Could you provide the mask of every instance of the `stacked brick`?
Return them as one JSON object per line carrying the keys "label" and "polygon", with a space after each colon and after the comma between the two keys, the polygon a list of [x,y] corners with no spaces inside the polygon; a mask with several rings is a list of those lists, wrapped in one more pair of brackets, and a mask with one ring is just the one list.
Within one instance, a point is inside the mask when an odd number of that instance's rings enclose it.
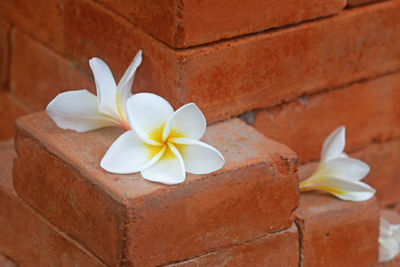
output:
{"label": "stacked brick", "polygon": [[[133,0],[14,0],[0,1],[0,141],[12,137],[15,117],[43,109],[60,92],[85,88],[93,92],[95,88],[88,64],[90,57],[101,57],[109,64],[116,77],[120,77],[138,50],[143,49],[143,63],[137,72],[132,92],[153,92],[165,97],[175,107],[194,101],[205,114],[210,125],[204,139],[224,153],[226,166],[216,173],[201,176],[189,175],[186,182],[177,186],[165,186],[145,181],[138,175],[112,175],[99,168],[98,163],[112,141],[122,132],[118,129],[105,129],[82,134],[61,130],[42,112],[24,117],[17,122],[14,136],[17,158],[8,142],[0,146],[0,158],[4,164],[0,170],[0,257],[7,265],[64,266],[368,266],[378,262],[379,207],[399,207],[400,133],[400,1],[332,0],[241,1],[235,0],[166,0],[137,1]],[[309,193],[299,195],[298,181],[307,177],[318,159],[323,139],[338,125],[347,125],[347,153],[370,164],[371,172],[366,181],[377,189],[377,197],[362,203],[344,202],[323,194]],[[243,114],[250,126],[234,118]]]}

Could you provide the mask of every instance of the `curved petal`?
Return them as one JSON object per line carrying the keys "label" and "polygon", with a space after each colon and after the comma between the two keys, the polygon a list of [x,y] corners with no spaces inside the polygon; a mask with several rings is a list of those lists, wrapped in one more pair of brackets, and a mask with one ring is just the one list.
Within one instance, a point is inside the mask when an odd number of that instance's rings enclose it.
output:
{"label": "curved petal", "polygon": [[98,112],[97,97],[86,90],[78,90],[76,91],[70,91],[58,94],[49,104],[46,109],[47,114],[53,119],[57,126],[63,129],[71,129],[80,132],[84,132],[109,126],[117,126],[119,122]]}
{"label": "curved petal", "polygon": [[121,99],[126,101],[132,94],[131,91],[132,85],[134,78],[137,67],[138,68],[142,61],[142,52],[143,51],[139,50],[128,68],[122,77],[117,87],[117,92]]}
{"label": "curved petal", "polygon": [[370,170],[369,166],[365,163],[357,159],[351,158],[347,158],[339,157],[341,158],[336,158],[323,163],[322,167],[317,175],[322,176],[328,176],[335,177],[347,180],[358,181],[364,178],[368,174]]}
{"label": "curved petal", "polygon": [[205,174],[213,172],[220,169],[224,165],[225,161],[224,157],[218,150],[211,146],[205,143],[193,139],[183,138],[174,138],[168,140],[175,144],[181,154],[184,161],[185,167],[187,172],[195,174]]}
{"label": "curved petal", "polygon": [[323,145],[322,151],[321,154],[321,162],[324,161],[324,162],[334,158],[342,156],[343,151],[345,146],[345,128],[346,127],[343,126],[339,127],[330,134],[326,139]]}
{"label": "curved petal", "polygon": [[366,184],[362,182],[358,181],[349,181],[334,177],[321,177],[310,180],[303,181],[300,185],[301,191],[316,190],[320,190],[325,191],[334,195],[339,198],[344,200],[355,201],[362,201],[367,200],[374,196],[375,192],[373,188]]}
{"label": "curved petal", "polygon": [[113,143],[104,156],[101,161],[100,166],[105,170],[112,173],[125,174],[134,173],[140,171],[149,167],[159,160],[165,152],[165,147],[159,147],[157,152],[153,154],[153,147],[139,139],[135,132],[131,130],[124,133]]}
{"label": "curved petal", "polygon": [[117,106],[117,100],[116,95],[117,91],[117,87],[111,71],[106,63],[102,60],[98,58],[93,58],[88,62],[91,68],[93,73],[96,85],[98,100],[98,104],[99,112],[116,118],[120,118],[119,117]]}
{"label": "curved petal", "polygon": [[379,262],[382,262],[387,261],[393,258],[398,254],[400,249],[399,247],[399,243],[394,240],[395,239],[389,238],[381,238],[380,236],[379,241]]}
{"label": "curved petal", "polygon": [[168,149],[160,159],[159,161],[150,167],[140,172],[145,179],[155,182],[171,185],[182,183],[185,179],[185,168],[183,160],[176,147],[172,144],[168,143]]}
{"label": "curved petal", "polygon": [[[197,106],[193,103],[190,103],[183,106],[177,110],[175,112],[166,125],[163,132],[163,142],[167,138],[184,137],[198,140],[202,137],[205,131],[206,127],[206,120],[203,114]],[[172,128],[175,131],[169,137]]]}
{"label": "curved petal", "polygon": [[162,141],[162,133],[165,125],[173,113],[173,109],[169,103],[163,98],[154,94],[148,93],[138,93],[129,98],[127,102],[127,107],[128,119],[131,126],[144,141],[150,144],[161,145]]}

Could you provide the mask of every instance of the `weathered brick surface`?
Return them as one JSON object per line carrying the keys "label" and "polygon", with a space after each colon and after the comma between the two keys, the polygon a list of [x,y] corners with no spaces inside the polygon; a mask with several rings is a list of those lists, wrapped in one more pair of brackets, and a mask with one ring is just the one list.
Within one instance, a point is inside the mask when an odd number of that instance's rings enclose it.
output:
{"label": "weathered brick surface", "polygon": [[363,180],[377,190],[376,196],[381,206],[392,205],[400,202],[400,181],[399,177],[400,169],[400,140],[391,141],[379,144],[372,144],[365,148],[355,153],[351,153],[351,156],[362,160],[370,166],[371,170],[368,176]]}
{"label": "weathered brick surface", "polygon": [[295,212],[296,219],[298,224],[301,238],[301,256],[302,266],[369,266],[377,262],[378,258],[379,213],[378,205],[375,198],[362,202],[349,202],[340,200],[326,194],[317,192],[309,192],[301,194],[299,207]]}
{"label": "weathered brick surface", "polygon": [[7,88],[6,87],[8,79],[9,67],[10,37],[9,30],[10,32],[10,26],[9,22],[0,17],[0,91]]}
{"label": "weathered brick surface", "polygon": [[18,99],[35,110],[43,110],[47,105],[58,93],[69,90],[90,89],[94,90],[95,86],[91,78],[78,69],[72,63],[31,38],[27,35],[18,30],[12,30],[12,47],[11,70],[11,82],[10,86],[12,91]]}
{"label": "weathered brick surface", "polygon": [[169,267],[183,267],[216,266],[269,266],[274,267],[289,266],[297,267],[299,260],[299,242],[297,228],[294,224],[290,228],[276,233],[266,235],[266,236],[259,239],[216,251],[199,257],[175,264],[167,265]]}
{"label": "weathered brick surface", "polygon": [[[17,196],[13,188],[11,176],[12,164],[15,154],[12,141],[5,143],[0,143],[0,237],[0,251],[12,259],[20,266],[105,266],[102,263],[74,241],[64,235],[42,217],[35,212],[32,208]],[[12,262],[8,261],[7,265],[0,256],[0,266],[15,266]]]}
{"label": "weathered brick surface", "polygon": [[347,0],[329,0],[325,1],[311,0],[288,0],[280,1],[268,0],[264,1],[254,0],[243,1],[237,0],[210,0],[202,1],[156,0],[148,1],[110,0],[98,0],[106,6],[120,14],[158,39],[167,43],[171,46],[180,48],[212,42],[222,39],[260,31],[274,27],[297,23],[302,21],[330,15],[340,12],[347,3]]}
{"label": "weathered brick surface", "polygon": [[[269,109],[258,112],[255,118],[254,127],[270,138],[286,144],[297,152],[301,162],[319,159],[323,141],[335,128],[341,125],[346,125],[346,152],[362,148],[374,140],[382,141],[400,136],[400,107],[399,103],[400,95],[400,72],[372,80],[355,84],[347,87],[310,96]],[[397,156],[393,155],[393,162]],[[373,164],[372,157],[369,161]]]}
{"label": "weathered brick surface", "polygon": [[25,107],[8,92],[0,92],[0,140],[7,140],[13,136],[13,127],[15,119],[20,116],[24,115],[29,111]]}
{"label": "weathered brick surface", "polygon": [[290,149],[266,138],[239,120],[233,120],[208,127],[204,140],[219,149],[225,157],[226,163],[223,169],[209,175],[188,175],[185,183],[175,186],[167,186],[146,181],[139,174],[119,175],[107,173],[99,167],[99,162],[109,146],[122,131],[114,127],[81,134],[59,129],[43,112],[21,118],[17,124],[16,144],[18,155],[14,170],[14,184],[19,195],[39,210],[51,221],[88,247],[107,263],[114,266],[120,263],[124,247],[124,260],[136,266],[166,264],[259,238],[270,232],[275,232],[291,225],[293,221],[292,212],[298,202],[298,184],[296,180],[296,156]]}
{"label": "weathered brick surface", "polygon": [[272,32],[267,32],[205,46],[182,50],[174,50],[155,40],[139,29],[97,4],[86,1],[71,0],[65,3],[66,46],[68,53],[86,67],[89,57],[101,55],[120,76],[139,48],[144,50],[144,62],[136,74],[135,91],[150,91],[162,95],[175,105],[193,101],[199,105],[210,122],[220,120],[254,108],[268,107],[303,94],[344,85],[350,82],[375,76],[400,69],[400,51],[397,45],[400,41],[400,15],[400,2],[396,0],[350,9],[330,18]]}
{"label": "weathered brick surface", "polygon": [[63,51],[64,47],[63,16],[63,1],[55,0],[43,0],[39,1],[33,0],[6,0],[4,1],[0,1],[0,15],[6,18],[19,28],[22,29],[41,41],[51,46],[58,51]]}
{"label": "weathered brick surface", "polygon": [[357,6],[361,5],[368,4],[381,1],[385,1],[383,0],[348,0],[348,5],[351,6]]}

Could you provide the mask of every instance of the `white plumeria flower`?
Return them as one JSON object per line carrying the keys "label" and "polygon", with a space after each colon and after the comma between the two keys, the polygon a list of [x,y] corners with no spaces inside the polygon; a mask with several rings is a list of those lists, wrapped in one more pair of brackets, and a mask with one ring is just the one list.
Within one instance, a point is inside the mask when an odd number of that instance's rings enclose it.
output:
{"label": "white plumeria flower", "polygon": [[206,128],[206,118],[194,103],[187,104],[175,111],[167,101],[161,97],[150,93],[141,93],[132,96],[127,102],[128,119],[132,126],[132,130],[123,133],[111,146],[101,161],[101,167],[109,172],[121,174],[140,172],[145,179],[166,184],[175,184],[182,183],[185,179],[185,173],[204,174],[219,170],[224,164],[225,160],[221,153],[213,147],[198,140],[203,136]]}
{"label": "white plumeria flower", "polygon": [[400,249],[400,225],[391,225],[388,221],[381,217],[380,220],[380,232],[378,242],[379,240],[379,262],[387,261],[395,257],[399,253]]}
{"label": "white plumeria flower", "polygon": [[130,129],[126,113],[126,101],[132,95],[131,90],[136,70],[141,63],[142,59],[142,51],[140,50],[137,54],[121,79],[117,87],[111,71],[107,64],[102,60],[98,58],[92,58],[89,63],[93,73],[96,85],[97,93],[97,97],[85,89],[81,90],[64,92],[56,96],[48,105],[46,109],[47,114],[54,120],[58,127],[65,129],[71,129],[80,132],[84,132],[108,126],[117,126],[126,130]]}
{"label": "white plumeria flower", "polygon": [[334,131],[324,142],[321,154],[321,159],[318,167],[314,173],[307,179],[300,183],[300,191],[317,190],[322,190],[330,193],[343,200],[358,201],[363,201],[369,199],[375,194],[375,190],[368,185],[360,181],[362,179],[368,174],[370,169],[368,165],[361,161],[353,158],[349,158],[343,151],[345,146],[345,127],[341,126]]}

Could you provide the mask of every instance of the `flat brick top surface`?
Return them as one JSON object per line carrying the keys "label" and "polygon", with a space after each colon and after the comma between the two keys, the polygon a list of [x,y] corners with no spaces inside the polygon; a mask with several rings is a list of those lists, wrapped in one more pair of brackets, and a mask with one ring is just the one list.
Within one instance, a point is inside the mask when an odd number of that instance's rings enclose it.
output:
{"label": "flat brick top surface", "polygon": [[[172,186],[166,186],[161,184],[150,182],[142,178],[140,174],[120,175],[108,173],[99,167],[99,162],[111,144],[123,131],[118,128],[106,128],[85,133],[79,133],[58,128],[45,112],[41,112],[25,116],[17,120],[17,128],[26,134],[32,135],[42,143],[49,152],[63,159],[76,169],[80,174],[96,185],[105,191],[117,201],[122,202],[161,190],[166,192],[182,185]],[[211,175],[219,173],[228,173],[233,170],[261,162],[285,159],[295,165],[296,159],[295,153],[285,146],[268,139],[238,119],[228,121],[207,127],[206,133],[202,140],[215,147],[224,155],[226,162],[224,167]],[[182,184],[193,183],[210,175],[194,175],[187,174],[186,181]],[[273,166],[279,170],[280,166]],[[288,166],[281,166],[284,170]]]}

